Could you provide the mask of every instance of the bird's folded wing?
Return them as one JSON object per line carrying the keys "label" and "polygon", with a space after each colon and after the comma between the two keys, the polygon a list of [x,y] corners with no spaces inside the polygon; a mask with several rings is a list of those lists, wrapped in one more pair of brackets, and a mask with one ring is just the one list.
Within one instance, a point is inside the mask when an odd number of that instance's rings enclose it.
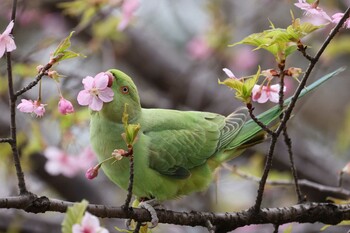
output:
{"label": "bird's folded wing", "polygon": [[156,170],[162,174],[181,179],[190,176],[190,169],[194,168],[203,164],[213,155],[231,142],[238,133],[245,122],[247,117],[247,112],[246,108],[241,108],[236,111],[227,117],[217,114],[202,112],[177,112],[166,120],[164,119],[145,133],[150,142],[148,150],[149,158],[149,165],[152,169]]}
{"label": "bird's folded wing", "polygon": [[149,166],[155,170],[162,174],[181,179],[190,176],[190,169],[201,165],[206,162],[207,159],[215,153],[220,136],[220,129],[222,129],[224,125],[224,117],[217,114],[198,112],[177,112],[175,117],[169,117],[168,119],[160,121],[151,128],[146,130],[144,133],[149,141],[148,151],[149,159]]}

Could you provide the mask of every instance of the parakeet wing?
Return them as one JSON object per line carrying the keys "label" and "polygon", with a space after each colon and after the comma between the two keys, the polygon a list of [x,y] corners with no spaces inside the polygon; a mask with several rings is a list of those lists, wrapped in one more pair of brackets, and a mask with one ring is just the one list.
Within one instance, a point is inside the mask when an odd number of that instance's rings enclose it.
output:
{"label": "parakeet wing", "polygon": [[184,112],[174,111],[170,114],[157,111],[158,117],[163,120],[156,122],[150,129],[145,129],[144,134],[148,137],[150,141],[148,150],[149,154],[149,166],[160,173],[166,175],[179,179],[188,177],[191,174],[189,170],[205,163],[207,159],[213,155],[217,150],[228,144],[239,131],[247,118],[246,114],[247,110],[245,108],[241,108],[226,118],[224,116],[217,114],[202,112]]}

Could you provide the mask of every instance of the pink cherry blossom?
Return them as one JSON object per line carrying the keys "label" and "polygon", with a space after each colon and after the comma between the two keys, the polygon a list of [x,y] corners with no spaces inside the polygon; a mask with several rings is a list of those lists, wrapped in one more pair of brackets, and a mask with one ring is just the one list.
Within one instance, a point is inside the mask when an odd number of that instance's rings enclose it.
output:
{"label": "pink cherry blossom", "polygon": [[227,68],[223,68],[223,70],[229,78],[233,78],[236,79],[236,77],[231,70]]}
{"label": "pink cherry blossom", "polygon": [[87,76],[82,82],[84,85],[84,90],[80,91],[77,98],[79,104],[84,106],[89,105],[90,109],[94,110],[95,111],[99,111],[103,108],[103,103],[111,102],[113,99],[114,93],[110,87],[109,86],[110,75],[108,73],[102,72],[97,74],[94,78],[90,76]]}
{"label": "pink cherry blossom", "polygon": [[328,14],[322,9],[319,7],[318,6],[318,1],[316,0],[314,3],[310,4],[304,0],[298,0],[298,3],[295,3],[294,5],[299,8],[305,11],[305,15],[316,15],[326,19],[326,20],[331,21],[333,21],[332,20]]}
{"label": "pink cherry blossom", "polygon": [[[344,13],[337,13],[333,15],[332,16],[332,22],[336,24],[339,23],[339,22],[344,15]],[[348,18],[343,25],[344,28],[348,28],[349,30],[350,26],[350,18]]]}
{"label": "pink cherry blossom", "polygon": [[45,169],[49,174],[54,175],[58,175],[60,174],[67,177],[73,177],[82,172],[93,166],[96,161],[96,157],[91,148],[87,146],[80,154],[76,155],[71,155],[56,147],[51,146],[46,148],[44,154],[47,159],[47,161],[45,165]]}
{"label": "pink cherry blossom", "polygon": [[190,57],[197,60],[203,60],[208,58],[212,53],[212,49],[204,38],[197,36],[199,37],[195,37],[187,43],[187,51]]}
{"label": "pink cherry blossom", "polygon": [[[279,96],[280,84],[274,84],[276,85],[266,86],[256,85],[253,87],[252,94],[252,100],[257,102],[260,103],[264,103],[268,101],[269,100],[272,102],[278,103],[279,99]],[[285,93],[286,89],[286,88],[285,85],[283,90]]]}
{"label": "pink cherry blossom", "polygon": [[80,166],[80,168],[83,172],[84,171],[89,168],[93,166],[95,163],[97,159],[96,160],[96,156],[91,147],[88,146],[83,150],[82,151],[77,157],[77,162]]}
{"label": "pink cherry blossom", "polygon": [[122,17],[120,23],[119,21],[118,29],[119,31],[123,31],[129,24],[132,18],[133,18],[134,12],[138,9],[140,4],[139,1],[140,0],[124,0],[122,5],[121,7],[122,13]]}
{"label": "pink cherry blossom", "polygon": [[64,115],[66,115],[74,112],[74,108],[71,102],[66,99],[65,98],[61,96],[60,100],[58,104],[58,108],[60,113]]}
{"label": "pink cherry blossom", "polygon": [[47,147],[45,151],[44,150],[44,154],[47,159],[47,161],[45,165],[45,169],[49,174],[53,175],[57,175],[61,174],[67,177],[73,177],[81,170],[80,166],[81,166],[75,157],[68,154],[56,147]]}
{"label": "pink cherry blossom", "polygon": [[0,59],[4,54],[6,52],[10,52],[16,49],[16,46],[14,41],[12,35],[10,35],[11,32],[13,28],[15,22],[11,21],[5,30],[1,35],[0,33]]}
{"label": "pink cherry blossom", "polygon": [[41,104],[40,101],[34,100],[36,101],[30,100],[22,99],[20,104],[18,104],[17,109],[19,109],[19,111],[26,113],[33,113],[37,115],[35,116],[41,117],[44,115],[45,111],[45,104]]}
{"label": "pink cherry blossom", "polygon": [[107,229],[100,226],[100,223],[97,217],[93,215],[88,212],[86,212],[80,224],[74,224],[72,227],[72,233],[109,233],[109,231]]}

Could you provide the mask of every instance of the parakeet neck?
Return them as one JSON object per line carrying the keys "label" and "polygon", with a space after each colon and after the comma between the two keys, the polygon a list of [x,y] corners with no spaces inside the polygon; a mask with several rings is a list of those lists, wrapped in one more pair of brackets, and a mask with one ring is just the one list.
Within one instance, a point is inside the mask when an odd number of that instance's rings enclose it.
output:
{"label": "parakeet neck", "polygon": [[[123,116],[125,103],[115,102],[117,101],[113,101],[111,102],[106,104],[100,112],[102,116],[111,121],[120,124],[122,124],[122,118]],[[128,123],[138,123],[137,120],[140,117],[141,113],[141,107],[139,103],[133,104],[128,103],[127,108],[128,119]]]}

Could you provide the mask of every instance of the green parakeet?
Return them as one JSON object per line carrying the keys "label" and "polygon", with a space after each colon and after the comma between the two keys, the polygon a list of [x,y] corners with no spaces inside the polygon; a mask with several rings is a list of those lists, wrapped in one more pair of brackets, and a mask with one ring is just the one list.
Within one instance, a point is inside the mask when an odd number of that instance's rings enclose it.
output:
{"label": "green parakeet", "polygon": [[[90,138],[92,146],[98,157],[99,162],[109,158],[115,149],[127,149],[126,144],[121,135],[124,131],[122,119],[125,103],[128,104],[129,123],[141,125],[137,141],[134,146],[134,179],[133,194],[140,198],[155,199],[160,201],[179,197],[197,191],[205,190],[212,181],[214,171],[222,163],[239,155],[248,147],[263,140],[264,134],[259,126],[253,120],[247,120],[248,110],[244,107],[238,109],[227,117],[214,113],[194,111],[182,111],[162,109],[146,109],[141,107],[137,89],[131,78],[120,70],[112,69],[108,71],[113,75],[113,83],[111,87],[114,93],[113,101],[104,104],[101,110],[91,112]],[[119,161],[112,161],[103,163],[102,167],[108,178],[122,188],[127,190],[129,178],[129,158],[124,158]],[[269,124],[280,116],[281,110],[276,106],[258,116],[259,120],[265,124]],[[301,97],[340,71],[338,70],[326,76],[303,90]],[[286,103],[290,102],[289,98]]]}

